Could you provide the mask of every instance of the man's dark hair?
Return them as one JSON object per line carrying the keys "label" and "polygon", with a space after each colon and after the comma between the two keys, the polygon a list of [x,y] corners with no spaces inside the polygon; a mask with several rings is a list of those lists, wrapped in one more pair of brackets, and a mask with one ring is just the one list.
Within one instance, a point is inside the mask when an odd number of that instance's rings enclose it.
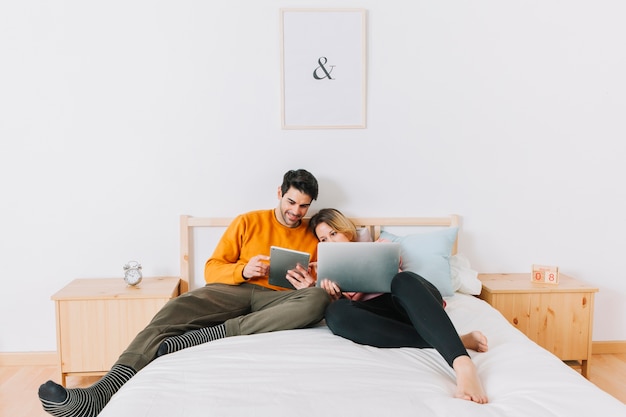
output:
{"label": "man's dark hair", "polygon": [[303,169],[299,169],[297,170],[291,170],[285,173],[281,187],[281,192],[284,194],[292,187],[316,200],[318,195],[318,183],[315,177],[309,172]]}

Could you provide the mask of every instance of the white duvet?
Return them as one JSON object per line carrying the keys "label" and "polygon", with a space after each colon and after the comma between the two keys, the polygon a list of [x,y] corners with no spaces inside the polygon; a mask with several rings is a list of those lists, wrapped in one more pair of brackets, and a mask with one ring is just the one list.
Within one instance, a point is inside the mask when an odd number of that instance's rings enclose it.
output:
{"label": "white duvet", "polygon": [[568,417],[601,415],[605,417],[626,416],[626,405],[604,392],[511,326],[499,313],[484,302],[472,296],[458,294],[448,299],[447,311],[460,334],[481,329],[489,339],[490,351],[485,353],[470,352],[491,402],[485,406],[453,398],[455,387],[454,373],[434,349],[382,349],[359,345],[334,335],[322,324],[315,328],[227,338],[161,357],[142,370],[117,393],[99,416],[104,417],[146,417],[265,416],[269,417],[358,416],[451,416],[476,417],[503,416],[510,417],[549,416]]}

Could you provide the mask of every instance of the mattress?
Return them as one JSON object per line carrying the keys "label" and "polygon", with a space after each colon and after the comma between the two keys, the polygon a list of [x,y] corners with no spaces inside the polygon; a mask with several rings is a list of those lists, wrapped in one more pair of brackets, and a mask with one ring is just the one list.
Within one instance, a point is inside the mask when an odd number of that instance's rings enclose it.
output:
{"label": "mattress", "polygon": [[161,357],[142,370],[116,393],[99,417],[146,417],[265,416],[269,417],[348,416],[447,416],[506,417],[550,416],[561,417],[601,415],[608,416],[626,416],[626,405],[598,388],[553,355],[530,340],[506,321],[502,315],[482,300],[469,295],[457,293],[447,299],[446,310],[460,334],[479,329],[488,337],[490,348],[485,354],[470,351],[490,401],[482,405],[453,397],[455,390],[455,375],[435,349],[396,348],[384,349],[360,345],[332,334],[323,322],[312,328],[226,338]]}

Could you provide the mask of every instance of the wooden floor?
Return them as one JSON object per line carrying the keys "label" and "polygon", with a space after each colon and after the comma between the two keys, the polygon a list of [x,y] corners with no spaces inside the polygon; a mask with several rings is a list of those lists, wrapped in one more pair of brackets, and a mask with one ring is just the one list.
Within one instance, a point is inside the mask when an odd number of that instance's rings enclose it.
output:
{"label": "wooden floor", "polygon": [[[56,367],[0,367],[0,416],[11,417],[15,416],[26,417],[50,417],[42,409],[37,396],[37,390],[40,384],[49,379],[58,381],[57,371]],[[593,355],[590,376],[590,381],[626,404],[626,354],[604,354],[602,355]],[[88,386],[97,381],[98,377],[86,377],[82,378],[74,377],[67,380],[68,387]]]}

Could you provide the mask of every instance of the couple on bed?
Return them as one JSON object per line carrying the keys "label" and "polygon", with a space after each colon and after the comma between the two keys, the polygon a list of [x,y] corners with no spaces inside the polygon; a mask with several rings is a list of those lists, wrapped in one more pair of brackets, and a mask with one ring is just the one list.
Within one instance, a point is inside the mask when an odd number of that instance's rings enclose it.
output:
{"label": "couple on bed", "polygon": [[303,219],[311,204],[319,196],[317,179],[305,169],[286,172],[277,193],[279,203],[275,209],[255,211],[237,216],[226,230],[205,267],[206,286],[187,292],[167,303],[135,338],[106,375],[91,387],[67,389],[49,380],[39,387],[39,396],[44,410],[56,417],[97,416],[115,393],[141,369],[160,356],[203,343],[226,337],[308,327],[317,323],[324,317],[332,332],[355,342],[380,347],[402,347],[435,348],[455,371],[457,380],[456,397],[480,403],[487,403],[487,397],[466,348],[482,352],[487,350],[487,340],[481,332],[475,331],[459,337],[444,309],[444,302],[438,290],[425,279],[411,272],[399,272],[392,281],[392,292],[378,295],[345,293],[333,282],[324,280],[318,288],[312,271],[299,267],[288,272],[286,277],[297,290],[288,290],[268,284],[269,248],[273,245],[308,252],[315,262],[317,241],[352,241],[356,239],[356,227],[336,209],[322,209],[307,222]]}

